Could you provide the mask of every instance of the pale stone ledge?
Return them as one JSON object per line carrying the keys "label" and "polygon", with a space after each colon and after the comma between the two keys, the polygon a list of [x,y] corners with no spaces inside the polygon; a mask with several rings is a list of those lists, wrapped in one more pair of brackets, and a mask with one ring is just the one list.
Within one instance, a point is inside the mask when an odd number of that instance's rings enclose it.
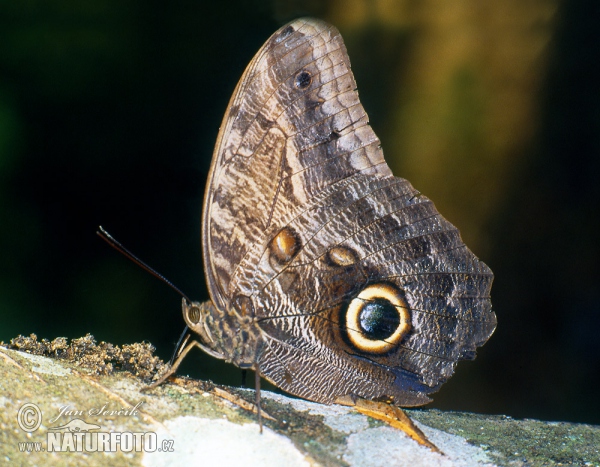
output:
{"label": "pale stone ledge", "polygon": [[[94,376],[79,366],[63,361],[3,348],[0,352],[0,464],[6,462],[10,465],[118,466],[282,466],[287,467],[317,465],[332,466],[505,466],[600,465],[600,427],[578,424],[512,419],[508,417],[430,410],[407,411],[428,436],[446,455],[442,456],[416,444],[398,431],[342,406],[325,406],[264,391],[263,407],[277,421],[268,421],[261,436],[254,415],[215,395],[211,384],[178,378],[177,384],[168,383],[149,393],[138,392],[145,384],[129,372],[117,371],[107,376]],[[65,427],[58,436],[51,428],[65,425],[75,418],[95,427],[90,432],[156,433],[156,452],[48,452],[48,437],[68,448],[66,437],[84,439],[88,434],[64,435]],[[19,409],[28,403],[37,405],[42,415],[41,426],[30,434],[22,430],[17,422]],[[31,406],[21,411],[22,424],[35,425],[36,408]],[[253,392],[230,389],[245,399],[252,400]],[[96,414],[102,408],[110,413]],[[20,452],[29,447],[34,452]],[[112,413],[120,410],[133,413]]]}

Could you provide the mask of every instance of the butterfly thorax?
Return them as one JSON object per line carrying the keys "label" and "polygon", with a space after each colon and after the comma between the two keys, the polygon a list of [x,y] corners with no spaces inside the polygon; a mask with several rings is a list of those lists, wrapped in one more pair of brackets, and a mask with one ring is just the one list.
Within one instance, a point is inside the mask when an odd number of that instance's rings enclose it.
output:
{"label": "butterfly thorax", "polygon": [[250,368],[257,362],[262,346],[261,332],[252,313],[249,313],[242,300],[229,310],[221,310],[210,301],[189,303],[183,299],[183,316],[189,328],[200,336],[200,340],[203,350],[215,357],[232,363],[241,368]]}

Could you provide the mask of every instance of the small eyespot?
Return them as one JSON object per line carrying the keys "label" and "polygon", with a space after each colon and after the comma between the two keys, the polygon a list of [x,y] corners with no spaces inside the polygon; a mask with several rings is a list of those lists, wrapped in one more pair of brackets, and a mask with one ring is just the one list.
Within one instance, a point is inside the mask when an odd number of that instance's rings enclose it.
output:
{"label": "small eyespot", "polygon": [[388,284],[371,284],[362,290],[349,304],[345,314],[345,328],[349,342],[360,351],[379,354],[387,352],[393,348],[407,335],[411,328],[410,321],[410,309],[401,291]]}
{"label": "small eyespot", "polygon": [[192,306],[187,309],[188,314],[188,319],[189,319],[191,323],[196,324],[200,321],[200,317],[201,315],[199,307],[195,306]]}
{"label": "small eyespot", "polygon": [[290,25],[289,25],[281,31],[279,35],[275,40],[276,43],[280,43],[288,37],[294,32],[295,32],[294,28]]}
{"label": "small eyespot", "polygon": [[289,227],[285,227],[272,239],[269,245],[271,256],[278,264],[287,264],[296,254],[300,248],[300,242],[296,233]]}
{"label": "small eyespot", "polygon": [[312,76],[308,71],[304,70],[301,70],[296,76],[294,82],[296,88],[301,89],[306,89],[312,82]]}
{"label": "small eyespot", "polygon": [[352,250],[348,248],[342,246],[338,246],[329,250],[326,257],[328,262],[333,265],[343,267],[350,266],[357,262],[358,260],[356,253]]}

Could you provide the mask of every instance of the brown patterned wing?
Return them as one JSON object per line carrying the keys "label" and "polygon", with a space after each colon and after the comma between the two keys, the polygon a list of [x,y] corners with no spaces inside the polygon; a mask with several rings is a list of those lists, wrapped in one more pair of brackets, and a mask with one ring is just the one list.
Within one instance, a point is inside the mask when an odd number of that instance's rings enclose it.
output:
{"label": "brown patterned wing", "polygon": [[[262,372],[279,387],[305,398],[329,403],[344,395],[353,395],[371,399],[391,398],[401,406],[420,405],[429,401],[427,394],[434,392],[452,375],[457,361],[474,358],[476,348],[486,342],[496,327],[496,317],[491,311],[490,292],[493,276],[488,267],[474,256],[463,243],[456,228],[439,214],[430,200],[416,192],[407,181],[398,178],[378,179],[358,176],[351,179],[288,223],[283,231],[292,233],[301,247],[293,258],[283,264],[276,259],[279,248],[275,243],[255,250],[254,267],[241,281],[239,289],[252,298],[265,334],[266,349],[260,362]],[[370,331],[368,320],[383,302],[383,322]],[[388,317],[390,303],[400,312]],[[350,317],[357,308],[361,311],[358,319]],[[354,339],[356,333],[362,334],[368,339]],[[401,330],[404,319],[408,326]]]}
{"label": "brown patterned wing", "polygon": [[305,398],[330,403],[343,396],[352,395],[368,398],[391,398],[401,405],[421,405],[452,373],[457,360],[474,357],[476,347],[483,344],[495,329],[496,319],[490,306],[491,271],[468,250],[456,229],[438,213],[432,202],[418,193],[405,179],[393,178],[359,99],[344,44],[336,29],[320,21],[305,19],[292,22],[275,33],[252,60],[234,93],[218,139],[205,198],[203,240],[206,270],[212,299],[218,309],[254,314],[264,334],[259,363],[262,374],[284,390]]}
{"label": "brown patterned wing", "polygon": [[231,99],[217,141],[204,203],[203,238],[206,271],[212,300],[219,306],[225,306],[231,298],[231,277],[251,246],[262,239],[266,230],[294,208],[305,204],[325,188],[358,172],[390,176],[391,172],[384,161],[378,138],[368,124],[368,118],[359,100],[347,53],[339,32],[328,24],[312,19],[301,19],[293,22],[274,33],[257,54],[246,69]]}

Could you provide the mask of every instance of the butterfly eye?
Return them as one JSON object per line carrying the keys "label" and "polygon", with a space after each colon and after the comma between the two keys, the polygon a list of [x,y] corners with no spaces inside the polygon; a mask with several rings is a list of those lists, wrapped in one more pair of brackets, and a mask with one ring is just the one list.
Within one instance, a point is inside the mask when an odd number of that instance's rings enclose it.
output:
{"label": "butterfly eye", "polygon": [[360,351],[372,353],[384,353],[395,347],[410,330],[410,309],[401,291],[388,284],[372,284],[365,288],[350,302],[345,315],[345,326],[349,342]]}
{"label": "butterfly eye", "polygon": [[187,313],[189,321],[194,324],[197,324],[200,320],[200,314],[201,316],[200,310],[198,306],[193,305],[187,309]]}
{"label": "butterfly eye", "polygon": [[297,74],[294,81],[296,88],[301,89],[306,89],[312,82],[312,78],[311,74],[307,71],[303,70]]}

